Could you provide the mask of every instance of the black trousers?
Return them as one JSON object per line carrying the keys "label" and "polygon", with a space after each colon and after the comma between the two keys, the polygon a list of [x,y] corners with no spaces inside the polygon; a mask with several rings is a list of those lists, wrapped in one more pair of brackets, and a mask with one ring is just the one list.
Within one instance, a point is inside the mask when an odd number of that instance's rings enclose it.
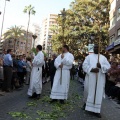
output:
{"label": "black trousers", "polygon": [[117,97],[120,102],[120,87],[118,93]]}
{"label": "black trousers", "polygon": [[108,96],[109,95],[110,89],[115,86],[115,83],[111,81],[107,80],[106,83],[105,88],[105,92]]}
{"label": "black trousers", "polygon": [[20,85],[23,85],[24,81],[24,72],[18,72],[19,82],[20,80]]}
{"label": "black trousers", "polygon": [[120,89],[119,87],[115,86],[113,88],[112,86],[109,92],[108,96],[112,96],[110,97],[114,98],[118,97],[118,93]]}
{"label": "black trousers", "polygon": [[55,74],[51,74],[50,76],[51,86],[51,90],[53,85],[54,79]]}
{"label": "black trousers", "polygon": [[13,74],[12,71],[12,67],[4,66],[3,70],[4,68],[4,76],[3,89],[5,91],[12,89],[11,88],[12,74]]}

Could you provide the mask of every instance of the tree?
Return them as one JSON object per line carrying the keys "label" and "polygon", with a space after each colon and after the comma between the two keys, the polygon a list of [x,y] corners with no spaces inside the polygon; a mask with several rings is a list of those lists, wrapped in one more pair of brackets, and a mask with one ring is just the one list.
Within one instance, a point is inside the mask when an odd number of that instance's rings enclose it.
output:
{"label": "tree", "polygon": [[26,54],[27,52],[27,48],[28,38],[28,34],[30,22],[30,19],[31,15],[35,15],[36,11],[35,11],[33,6],[31,5],[27,6],[26,5],[24,9],[23,12],[28,14],[28,22],[27,29],[27,33],[26,46]]}
{"label": "tree", "polygon": [[[101,37],[101,44],[104,49],[108,44],[108,40],[109,40],[108,36],[109,22],[109,0],[76,0],[70,4],[70,8],[67,10],[66,11],[66,18],[64,24],[64,32],[65,30],[64,37],[65,43],[69,45],[71,53],[72,52],[76,57],[79,53],[79,51],[84,52],[88,51],[87,50],[87,46],[90,41],[92,35],[96,36],[95,37],[94,43],[96,43],[98,42],[98,38]],[[62,17],[60,16],[57,21],[59,26],[61,26],[57,29],[58,33],[59,34],[54,34],[52,38],[53,40],[53,44],[57,42],[57,43],[61,43],[62,38],[63,40],[62,29]],[[100,31],[100,26],[102,26],[102,28]],[[56,50],[57,52],[57,49]]]}
{"label": "tree", "polygon": [[24,29],[23,31],[22,26],[16,26],[16,25],[12,27],[8,29],[9,30],[5,32],[3,36],[5,37],[3,38],[7,40],[8,39],[13,39],[14,41],[14,54],[16,50],[16,42],[19,38],[24,36]]}

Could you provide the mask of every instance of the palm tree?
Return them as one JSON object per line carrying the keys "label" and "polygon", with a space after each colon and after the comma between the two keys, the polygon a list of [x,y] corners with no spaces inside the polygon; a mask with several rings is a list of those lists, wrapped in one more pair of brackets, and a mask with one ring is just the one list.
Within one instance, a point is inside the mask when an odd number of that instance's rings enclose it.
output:
{"label": "palm tree", "polygon": [[28,32],[30,23],[30,19],[31,15],[35,15],[36,11],[35,11],[33,6],[31,5],[27,6],[26,5],[24,9],[23,12],[28,14],[28,22],[27,29],[27,33],[26,46],[26,51],[27,53],[27,49],[28,37]]}
{"label": "palm tree", "polygon": [[13,39],[14,41],[14,54],[16,50],[15,47],[16,49],[15,45],[16,47],[16,42],[19,38],[24,36],[24,29],[23,31],[22,26],[15,26],[17,25],[14,26],[10,28],[9,28],[7,32],[5,32],[3,36],[4,36],[4,39]]}

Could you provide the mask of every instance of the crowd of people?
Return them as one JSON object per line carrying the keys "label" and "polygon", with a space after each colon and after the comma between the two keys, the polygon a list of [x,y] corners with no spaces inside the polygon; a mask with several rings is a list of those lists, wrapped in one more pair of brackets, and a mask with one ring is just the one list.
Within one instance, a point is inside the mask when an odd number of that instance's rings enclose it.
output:
{"label": "crowd of people", "polygon": [[[4,52],[0,58],[0,88],[2,91],[9,92],[13,91],[14,89],[18,89],[23,87],[25,85],[29,85],[30,83],[30,78],[33,65],[32,64],[32,60],[34,60],[30,57],[26,57],[23,53],[23,55],[16,56],[11,49],[8,49],[8,50]],[[52,59],[47,59],[45,56],[44,61],[44,63],[42,67],[42,83],[44,84],[50,80],[53,81],[54,76],[55,72],[54,61],[56,57],[56,54],[53,54],[52,57]],[[51,87],[52,85],[54,83],[51,83]]]}
{"label": "crowd of people", "polygon": [[120,104],[120,64],[119,60],[115,60],[115,58],[112,58],[110,62],[111,66],[111,67],[106,75],[107,80],[106,83],[106,89],[105,90],[107,95],[110,99],[114,99],[117,100],[118,104]]}
{"label": "crowd of people", "polygon": [[60,103],[64,104],[64,100],[68,100],[69,85],[71,76],[71,80],[75,80],[75,76],[78,76],[78,81],[83,85],[84,89],[84,101],[85,103],[83,107],[84,110],[90,111],[97,114],[96,115],[100,118],[101,117],[100,113],[101,109],[102,99],[104,91],[109,98],[118,100],[119,105],[120,103],[120,61],[115,59],[116,58],[111,58],[110,61],[106,59],[106,57],[101,54],[98,54],[98,45],[94,45],[94,53],[86,56],[87,57],[83,60],[76,66],[73,64],[74,60],[74,56],[69,52],[69,47],[66,45],[64,45],[62,50],[62,54],[58,55],[54,54],[52,55],[52,59],[47,59],[44,55],[42,51],[42,47],[43,46],[39,45],[36,47],[37,55],[32,59],[29,57],[25,58],[27,57],[24,55],[17,56],[13,55],[12,50],[8,49],[6,54],[3,55],[3,63],[1,59],[0,62],[0,74],[0,79],[3,79],[2,90],[8,92],[12,91],[11,90],[20,88],[24,86],[24,84],[29,85],[28,94],[30,98],[37,98],[39,99],[42,92],[42,85],[50,80],[51,82],[51,92],[50,97],[52,102],[60,101]]}

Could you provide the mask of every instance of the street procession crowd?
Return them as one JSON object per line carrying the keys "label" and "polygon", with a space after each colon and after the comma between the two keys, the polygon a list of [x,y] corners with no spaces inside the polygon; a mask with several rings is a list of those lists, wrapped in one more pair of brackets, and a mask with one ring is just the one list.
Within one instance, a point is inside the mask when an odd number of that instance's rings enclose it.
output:
{"label": "street procession crowd", "polygon": [[70,79],[72,80],[76,80],[77,79],[83,85],[84,89],[84,104],[82,108],[84,110],[95,113],[97,117],[101,118],[101,106],[103,98],[106,94],[110,99],[117,99],[119,104],[120,102],[120,60],[115,58],[116,57],[110,57],[112,58],[108,59],[103,55],[98,52],[99,51],[99,47],[98,45],[94,45],[94,53],[85,56],[84,60],[80,61],[77,66],[73,64],[74,62],[74,56],[73,54],[69,52],[69,47],[65,44],[62,49],[62,53],[60,55],[54,54],[52,54],[52,59],[47,59],[44,55],[42,51],[42,47],[43,46],[39,45],[36,47],[37,55],[33,58],[27,57],[24,55],[17,56],[13,54],[11,49],[7,49],[7,53],[4,53],[2,58],[0,61],[0,77],[1,81],[0,82],[2,81],[1,86],[2,91],[10,92],[11,90],[23,88],[25,84],[30,86],[29,87],[27,93],[30,98],[33,98],[40,99],[40,95],[42,94],[42,85],[49,81],[51,81],[51,94],[50,92],[51,103],[58,101],[63,105],[68,98]]}

